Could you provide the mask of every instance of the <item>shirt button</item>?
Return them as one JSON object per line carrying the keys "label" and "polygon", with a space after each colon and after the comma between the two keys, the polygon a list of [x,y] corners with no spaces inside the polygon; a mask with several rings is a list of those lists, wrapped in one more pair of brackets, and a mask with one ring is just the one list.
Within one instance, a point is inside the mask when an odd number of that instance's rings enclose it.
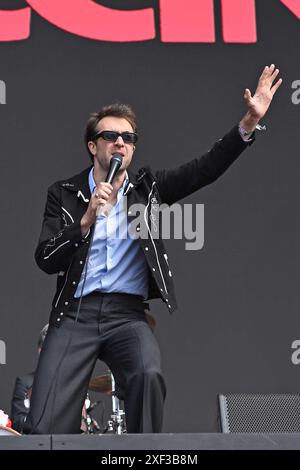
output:
{"label": "shirt button", "polygon": [[131,215],[133,213],[130,211],[128,211],[128,215]]}
{"label": "shirt button", "polygon": [[163,292],[163,290],[164,289],[160,288],[161,292]]}
{"label": "shirt button", "polygon": [[60,320],[60,318],[58,318],[57,321],[58,323]]}
{"label": "shirt button", "polygon": [[171,306],[172,305],[168,304],[168,307],[171,308]]}
{"label": "shirt button", "polygon": [[145,251],[148,251],[150,249],[147,247],[145,247]]}
{"label": "shirt button", "polygon": [[152,268],[153,271],[155,271],[155,268]]}
{"label": "shirt button", "polygon": [[83,263],[82,259],[80,262],[81,266]]}
{"label": "shirt button", "polygon": [[140,227],[137,227],[136,230],[138,233],[140,231]]}
{"label": "shirt button", "polygon": [[74,243],[76,244],[73,246],[78,247],[78,243]]}
{"label": "shirt button", "polygon": [[74,281],[71,283],[74,285],[76,285],[76,282]]}
{"label": "shirt button", "polygon": [[70,303],[67,301],[66,300],[65,305],[68,305]]}
{"label": "shirt button", "polygon": [[65,314],[62,312],[61,311],[60,316],[63,316]]}
{"label": "shirt button", "polygon": [[167,303],[168,301],[168,299],[164,299],[166,300]]}

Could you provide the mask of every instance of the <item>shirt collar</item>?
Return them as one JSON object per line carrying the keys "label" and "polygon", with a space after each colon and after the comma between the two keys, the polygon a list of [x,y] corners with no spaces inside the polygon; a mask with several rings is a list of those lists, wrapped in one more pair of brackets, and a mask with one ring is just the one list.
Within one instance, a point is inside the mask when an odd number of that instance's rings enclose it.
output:
{"label": "shirt collar", "polygon": [[[96,185],[93,174],[94,167],[92,167],[89,173],[88,181],[89,183],[90,192],[93,193],[96,187]],[[123,189],[123,195],[129,181],[129,177],[127,171],[125,173],[125,178],[122,185],[119,190],[118,192],[121,192]]]}

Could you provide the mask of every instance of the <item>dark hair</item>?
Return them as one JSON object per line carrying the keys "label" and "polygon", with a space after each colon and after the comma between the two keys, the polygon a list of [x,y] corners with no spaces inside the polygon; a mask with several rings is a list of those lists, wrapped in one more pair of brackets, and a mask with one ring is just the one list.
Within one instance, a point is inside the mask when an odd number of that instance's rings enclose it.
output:
{"label": "dark hair", "polygon": [[38,348],[41,349],[42,349],[43,345],[45,339],[47,334],[48,328],[49,325],[47,323],[40,332],[39,338],[38,341]]}
{"label": "dark hair", "polygon": [[96,127],[101,119],[108,116],[116,117],[125,119],[130,123],[135,133],[137,130],[137,126],[136,117],[134,112],[130,105],[118,103],[115,103],[102,107],[99,112],[92,113],[89,118],[86,125],[84,137],[84,140],[92,161],[93,163],[93,156],[88,147],[88,142],[93,141],[93,138],[97,131]]}

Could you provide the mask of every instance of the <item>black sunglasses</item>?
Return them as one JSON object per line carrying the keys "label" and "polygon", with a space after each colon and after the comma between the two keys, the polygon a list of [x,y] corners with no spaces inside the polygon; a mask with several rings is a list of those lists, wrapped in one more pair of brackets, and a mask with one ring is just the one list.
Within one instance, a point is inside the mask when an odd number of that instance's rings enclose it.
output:
{"label": "black sunglasses", "polygon": [[124,142],[127,143],[131,143],[135,144],[137,142],[138,138],[138,134],[133,132],[128,132],[119,133],[115,131],[111,131],[105,130],[99,132],[94,135],[92,140],[95,140],[101,137],[105,140],[107,141],[114,142],[118,139],[119,136],[121,136]]}

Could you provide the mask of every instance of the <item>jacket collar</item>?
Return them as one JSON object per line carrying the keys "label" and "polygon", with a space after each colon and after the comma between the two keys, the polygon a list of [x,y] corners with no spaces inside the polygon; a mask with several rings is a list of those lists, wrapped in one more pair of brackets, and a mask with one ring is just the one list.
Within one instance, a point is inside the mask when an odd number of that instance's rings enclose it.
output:
{"label": "jacket collar", "polygon": [[90,166],[80,173],[66,180],[60,181],[60,186],[69,191],[75,193],[77,193],[77,197],[81,198],[84,202],[88,203],[91,195],[88,182],[88,176],[92,166]]}
{"label": "jacket collar", "polygon": [[[93,165],[91,165],[80,173],[68,179],[60,181],[60,186],[67,190],[77,194],[77,197],[82,199],[86,203],[88,203],[90,198],[91,194],[88,181],[89,173]],[[134,173],[132,170],[128,169],[127,170],[129,180],[123,194],[127,195],[136,186],[140,183],[145,173],[144,169],[139,170],[138,174]]]}

